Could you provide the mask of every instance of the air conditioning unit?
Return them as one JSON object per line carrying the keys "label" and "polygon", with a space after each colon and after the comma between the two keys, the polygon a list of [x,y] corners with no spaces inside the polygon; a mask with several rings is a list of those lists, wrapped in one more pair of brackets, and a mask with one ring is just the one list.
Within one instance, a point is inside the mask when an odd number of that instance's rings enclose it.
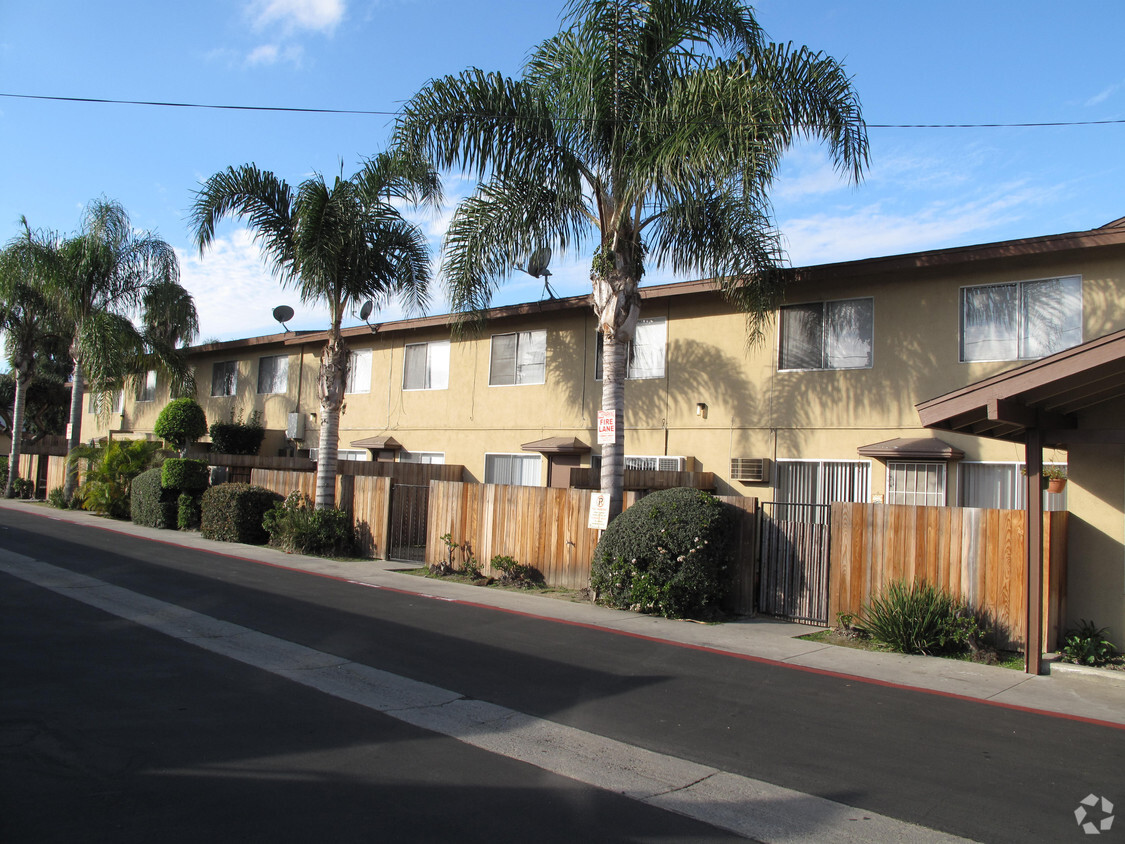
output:
{"label": "air conditioning unit", "polygon": [[686,458],[681,456],[662,456],[657,458],[657,471],[685,471]]}
{"label": "air conditioning unit", "polygon": [[302,441],[305,436],[305,414],[297,412],[291,412],[288,414],[286,434],[287,439],[297,441]]}
{"label": "air conditioning unit", "polygon": [[731,458],[730,465],[730,473],[731,479],[751,483],[766,483],[769,479],[769,458]]}

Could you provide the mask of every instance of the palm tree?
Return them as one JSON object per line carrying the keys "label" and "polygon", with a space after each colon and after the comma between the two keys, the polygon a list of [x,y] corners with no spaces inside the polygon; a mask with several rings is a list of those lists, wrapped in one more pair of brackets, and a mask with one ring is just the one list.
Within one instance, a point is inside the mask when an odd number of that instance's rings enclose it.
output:
{"label": "palm tree", "polygon": [[4,331],[5,354],[14,377],[14,399],[12,404],[10,433],[12,438],[8,472],[4,488],[4,497],[11,497],[14,482],[18,477],[27,394],[39,367],[51,357],[51,340],[57,338],[57,317],[46,294],[43,272],[36,264],[37,241],[24,218],[24,234],[10,242],[0,255],[0,329]]}
{"label": "palm tree", "polygon": [[[43,252],[52,265],[52,283],[56,306],[70,328],[73,365],[69,446],[72,452],[81,442],[82,395],[86,380],[104,399],[113,387],[120,388],[127,377],[158,361],[159,368],[170,375],[174,388],[191,383],[185,358],[176,349],[146,343],[146,336],[131,320],[139,314],[147,330],[169,314],[157,310],[169,301],[180,301],[179,309],[170,313],[179,322],[173,336],[186,344],[192,340],[198,323],[190,295],[179,283],[179,264],[172,247],[153,233],[134,231],[124,208],[118,202],[102,199],[88,205],[80,232],[72,238],[50,244]],[[69,462],[63,496],[68,500],[72,497],[77,479],[76,463]]]}
{"label": "palm tree", "polygon": [[397,294],[411,311],[425,306],[430,276],[430,256],[425,234],[402,217],[394,201],[434,204],[440,201],[440,178],[432,168],[414,158],[384,153],[372,159],[348,180],[339,175],[330,187],[319,173],[301,183],[295,192],[286,182],[252,164],[226,170],[211,177],[197,194],[192,214],[194,236],[202,254],[213,239],[216,222],[225,216],[247,219],[282,286],[294,286],[305,303],[327,303],[330,317],[327,343],[322,352],[317,386],[321,412],[316,489],[316,508],[334,506],[340,415],[345,390],[348,354],[341,332],[341,322],[350,305],[365,299],[382,306]]}
{"label": "palm tree", "polygon": [[712,277],[731,302],[747,313],[752,338],[776,303],[784,277],[784,254],[771,219],[767,193],[783,153],[798,136],[826,141],[839,171],[858,181],[867,162],[868,146],[858,100],[844,69],[833,59],[805,48],[767,43],[750,10],[738,0],[570,0],[564,13],[564,30],[535,48],[518,80],[471,69],[430,82],[404,106],[396,130],[396,144],[429,157],[441,168],[467,168],[483,180],[474,195],[460,203],[447,232],[442,266],[454,308],[468,314],[482,313],[497,286],[535,249],[592,246],[593,306],[603,341],[602,409],[615,415],[618,442],[602,449],[602,489],[610,495],[611,516],[621,509],[624,444],[622,433],[626,353],[640,313],[639,283],[647,263]]}

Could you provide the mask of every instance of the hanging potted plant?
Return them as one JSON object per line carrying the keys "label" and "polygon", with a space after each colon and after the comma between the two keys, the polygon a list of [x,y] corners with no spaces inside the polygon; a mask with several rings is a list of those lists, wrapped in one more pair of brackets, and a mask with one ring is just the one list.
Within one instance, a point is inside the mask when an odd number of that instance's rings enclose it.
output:
{"label": "hanging potted plant", "polygon": [[1048,492],[1054,494],[1061,493],[1065,488],[1067,481],[1067,467],[1064,465],[1044,465],[1042,471],[1042,475],[1048,482],[1047,488]]}

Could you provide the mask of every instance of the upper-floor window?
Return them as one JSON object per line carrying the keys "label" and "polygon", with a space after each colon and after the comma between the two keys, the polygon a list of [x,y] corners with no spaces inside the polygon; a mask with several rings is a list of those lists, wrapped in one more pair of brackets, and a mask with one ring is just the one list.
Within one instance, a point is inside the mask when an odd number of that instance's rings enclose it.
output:
{"label": "upper-floor window", "polygon": [[493,335],[491,339],[491,351],[489,381],[490,386],[502,385],[545,384],[546,348],[546,330],[536,330],[514,333]]}
{"label": "upper-floor window", "polygon": [[873,324],[873,298],[861,298],[783,306],[780,311],[779,370],[825,370],[870,368],[872,364]]}
{"label": "upper-floor window", "polygon": [[[636,327],[634,339],[630,342],[628,352],[627,379],[638,379],[663,378],[665,373],[667,330],[666,318],[662,317],[640,319]],[[599,331],[596,336],[595,378],[600,381],[603,376],[603,361],[604,337]]]}
{"label": "upper-floor window", "polygon": [[350,351],[348,356],[347,373],[345,388],[345,393],[370,393],[372,374],[372,349],[367,349]]}
{"label": "upper-floor window", "polygon": [[403,390],[417,390],[444,389],[448,388],[450,359],[450,340],[444,340],[413,344],[406,344],[405,349],[403,384]]}
{"label": "upper-floor window", "polygon": [[89,391],[88,407],[87,412],[92,414],[111,413],[121,413],[124,409],[124,392],[120,389],[116,389],[109,392],[94,390]]}
{"label": "upper-floor window", "polygon": [[214,397],[235,395],[237,384],[238,361],[224,361],[214,363],[212,371],[212,382],[210,395]]}
{"label": "upper-floor window", "polygon": [[155,401],[156,393],[157,374],[155,370],[149,370],[143,375],[138,377],[136,388],[136,402],[150,402]]}
{"label": "upper-floor window", "polygon": [[960,313],[960,358],[961,362],[980,361],[1001,361],[1040,358],[1082,343],[1082,284],[1079,275],[1059,278],[961,288]]}
{"label": "upper-floor window", "polygon": [[257,394],[282,394],[287,392],[288,384],[288,371],[289,357],[285,354],[275,356],[264,356],[259,359],[257,390]]}

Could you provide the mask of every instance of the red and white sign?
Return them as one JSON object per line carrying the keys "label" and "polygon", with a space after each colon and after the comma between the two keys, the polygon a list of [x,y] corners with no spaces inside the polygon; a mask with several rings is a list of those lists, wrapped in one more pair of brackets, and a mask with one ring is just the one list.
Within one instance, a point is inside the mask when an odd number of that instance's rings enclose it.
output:
{"label": "red and white sign", "polygon": [[598,436],[597,440],[598,444],[612,444],[616,442],[616,436],[615,413],[604,411],[598,411]]}

